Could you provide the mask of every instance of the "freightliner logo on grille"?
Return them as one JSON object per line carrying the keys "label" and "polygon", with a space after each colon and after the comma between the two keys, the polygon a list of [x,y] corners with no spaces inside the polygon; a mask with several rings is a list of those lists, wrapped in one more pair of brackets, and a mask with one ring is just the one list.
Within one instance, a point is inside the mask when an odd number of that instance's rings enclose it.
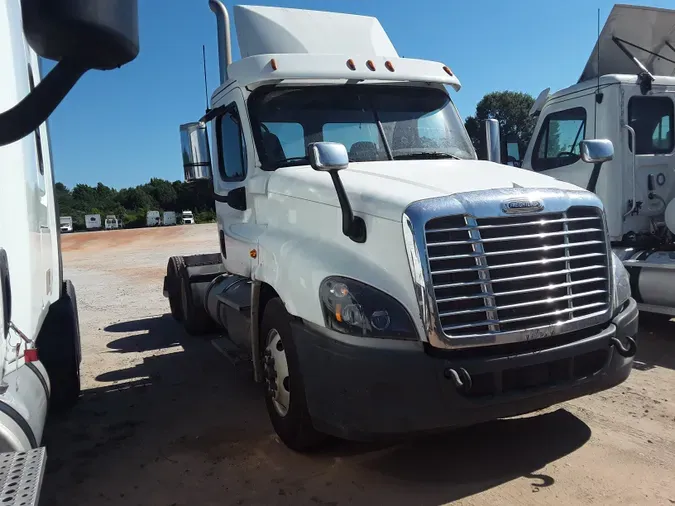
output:
{"label": "freightliner logo on grille", "polygon": [[503,202],[502,201],[501,208],[504,213],[511,214],[529,213],[534,212],[541,212],[544,208],[544,203],[538,200],[520,199],[516,199]]}

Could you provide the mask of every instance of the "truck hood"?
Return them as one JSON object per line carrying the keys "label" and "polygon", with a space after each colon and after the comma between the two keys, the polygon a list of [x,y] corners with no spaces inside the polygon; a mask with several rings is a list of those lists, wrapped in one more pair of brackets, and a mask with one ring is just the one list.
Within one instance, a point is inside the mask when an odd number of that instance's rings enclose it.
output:
{"label": "truck hood", "polygon": [[[527,170],[485,161],[469,160],[412,160],[351,163],[348,169],[340,171],[340,175],[355,212],[400,221],[404,210],[413,202],[426,199],[473,191],[516,187],[540,189],[580,190],[577,186]],[[269,179],[268,192],[294,198],[298,198],[340,207],[330,174],[314,171],[309,165],[277,169]]]}

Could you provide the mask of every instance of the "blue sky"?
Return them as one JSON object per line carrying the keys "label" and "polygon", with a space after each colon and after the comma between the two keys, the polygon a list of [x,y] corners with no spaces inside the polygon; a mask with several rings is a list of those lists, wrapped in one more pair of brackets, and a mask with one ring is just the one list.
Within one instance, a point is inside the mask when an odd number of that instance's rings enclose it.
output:
{"label": "blue sky", "polygon": [[[144,183],[151,177],[182,179],[178,124],[199,119],[205,108],[201,54],[202,44],[206,45],[209,95],[218,84],[218,76],[215,20],[206,0],[139,0],[141,51],[137,59],[121,69],[107,72],[91,71],[85,75],[49,119],[56,179],[71,187],[78,183],[95,184],[99,182],[118,188]],[[444,62],[457,74],[463,86],[461,92],[451,94],[463,118],[474,113],[477,102],[488,92],[506,90],[523,91],[535,95],[548,86],[555,90],[576,82],[593,48],[597,30],[597,8],[601,9],[602,24],[615,2],[606,0],[416,0],[412,2],[397,0],[263,0],[248,3],[344,12],[375,16],[380,20],[400,55]],[[636,1],[637,4],[673,8],[673,0]],[[239,57],[235,39],[234,58]]]}

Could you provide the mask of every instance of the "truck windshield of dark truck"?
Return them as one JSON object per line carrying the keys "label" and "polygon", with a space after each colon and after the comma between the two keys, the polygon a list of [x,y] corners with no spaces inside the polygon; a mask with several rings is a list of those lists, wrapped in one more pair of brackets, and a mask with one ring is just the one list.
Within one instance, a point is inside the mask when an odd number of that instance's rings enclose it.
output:
{"label": "truck windshield of dark truck", "polygon": [[255,91],[249,99],[249,106],[257,148],[264,169],[271,170],[286,166],[307,164],[306,147],[309,143],[322,141],[339,142],[345,145],[351,162],[378,161],[397,159],[428,159],[443,158],[476,159],[475,152],[457,111],[447,94],[438,89],[392,86],[364,85],[287,87],[280,88],[266,87]]}

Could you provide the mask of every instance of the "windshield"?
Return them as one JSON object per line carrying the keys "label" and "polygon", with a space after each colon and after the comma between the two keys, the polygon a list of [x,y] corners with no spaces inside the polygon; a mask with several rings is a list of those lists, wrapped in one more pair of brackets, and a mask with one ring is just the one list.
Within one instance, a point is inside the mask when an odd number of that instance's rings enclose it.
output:
{"label": "windshield", "polygon": [[264,169],[271,170],[285,166],[307,164],[306,147],[308,143],[323,141],[339,142],[345,145],[351,162],[376,161],[396,159],[428,159],[441,158],[476,159],[475,152],[454,105],[446,93],[438,89],[365,85],[349,86],[325,86],[261,89],[254,93],[248,101],[258,151]]}

